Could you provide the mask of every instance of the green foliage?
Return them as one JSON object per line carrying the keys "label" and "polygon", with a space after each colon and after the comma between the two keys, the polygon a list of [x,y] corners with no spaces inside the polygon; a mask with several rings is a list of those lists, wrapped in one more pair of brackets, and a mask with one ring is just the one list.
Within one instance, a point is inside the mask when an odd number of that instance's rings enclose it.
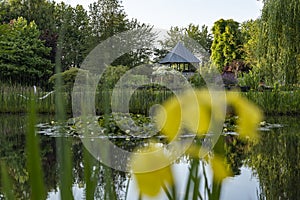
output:
{"label": "green foliage", "polygon": [[130,30],[139,29],[139,34],[135,35],[132,35],[132,42],[136,42],[140,46],[145,46],[142,48],[133,50],[128,53],[126,53],[122,55],[111,63],[112,66],[116,66],[121,65],[128,66],[129,68],[133,68],[140,65],[144,64],[148,64],[151,62],[151,58],[154,53],[154,46],[156,35],[152,30],[153,27],[145,24],[140,24],[137,20],[133,20],[129,22],[128,27]]}
{"label": "green foliage", "polygon": [[261,92],[253,91],[241,93],[246,97],[257,105],[263,110],[265,114],[272,115],[292,115],[299,114],[300,112],[300,90],[298,89],[299,90],[289,91],[278,91],[280,90],[268,91]]}
{"label": "green foliage", "polygon": [[207,52],[210,52],[210,50],[212,42],[212,36],[209,32],[207,26],[203,25],[200,30],[199,25],[189,24],[188,27],[184,28],[180,28],[176,26],[171,28],[167,33],[168,35],[167,39],[165,41],[161,41],[161,43],[164,48],[169,50],[173,48],[178,42],[179,41],[187,42],[187,38],[193,39],[195,41],[201,45],[203,49]]}
{"label": "green foliage", "polygon": [[262,11],[258,47],[258,55],[259,57],[258,64],[267,80],[273,83],[280,82],[283,84],[294,84],[299,83],[300,69],[300,31],[300,25],[299,21],[300,15],[300,0],[266,0]]}
{"label": "green foliage", "polygon": [[63,85],[62,87],[64,91],[71,91],[72,87],[73,89],[74,82],[78,72],[81,69],[77,68],[71,68],[65,71],[60,74],[55,74],[49,78],[49,83],[51,87],[54,87],[55,85],[56,79],[57,81],[58,76],[61,76],[63,81]]}
{"label": "green foliage", "polygon": [[189,82],[191,83],[193,87],[198,88],[200,88],[206,85],[205,81],[199,73],[195,73],[194,75],[189,78]]}
{"label": "green foliage", "polygon": [[252,70],[247,73],[240,74],[240,78],[239,76],[238,81],[239,86],[247,86],[254,90],[257,90],[259,87],[260,81],[261,83],[261,78],[259,74],[256,70]]}
{"label": "green foliage", "polygon": [[5,163],[2,161],[0,162],[1,170],[1,182],[3,186],[3,194],[5,195],[6,199],[10,200],[14,200],[15,198],[13,194],[12,189],[13,188],[12,185],[8,172],[8,170]]}
{"label": "green foliage", "polygon": [[103,89],[113,89],[121,77],[125,74],[128,69],[128,67],[124,66],[111,66],[107,67],[100,80],[99,84],[100,90]]}
{"label": "green foliage", "polygon": [[241,30],[243,42],[243,50],[244,54],[242,56],[243,59],[246,64],[256,68],[258,65],[258,54],[257,56],[258,49],[259,31],[260,33],[259,27],[259,23],[260,23],[259,19],[255,20],[250,20],[245,22],[241,24]]}
{"label": "green foliage", "polygon": [[211,48],[212,53],[211,56],[214,65],[216,65],[221,72],[223,68],[234,60],[237,60],[242,58],[242,54],[241,45],[242,45],[241,34],[239,27],[239,23],[231,19],[227,20],[221,19],[214,23],[214,25],[212,29],[214,39]]}
{"label": "green foliage", "polygon": [[[0,83],[0,102],[1,100],[0,109],[0,113],[26,113],[28,109],[27,110],[28,99],[33,93],[33,87],[29,87],[11,84]],[[55,113],[54,96],[53,92],[46,98],[42,100],[38,100],[36,103],[36,109],[38,113]],[[41,90],[41,88],[37,87],[36,95],[37,97],[41,97],[49,93],[46,92]],[[70,101],[70,98],[66,100]]]}
{"label": "green foliage", "polygon": [[118,0],[99,0],[89,5],[90,19],[90,21],[92,29],[93,35],[94,36],[96,40],[96,44],[114,35],[114,34],[122,32],[128,30],[128,21],[126,18],[126,14],[123,9],[123,8]]}
{"label": "green foliage", "polygon": [[249,153],[247,161],[247,165],[251,167],[255,173],[255,176],[259,178],[260,186],[261,199],[299,199],[299,188],[294,184],[298,184],[300,179],[300,172],[299,174],[300,167],[299,162],[300,156],[299,152],[300,148],[299,140],[300,142],[299,125],[299,117],[288,117],[284,116],[276,119],[269,119],[270,123],[278,123],[286,125],[282,128],[274,129],[270,131],[262,133],[259,143],[255,144],[249,144],[252,150]]}
{"label": "green foliage", "polygon": [[21,17],[8,24],[4,24],[0,25],[0,33],[1,31],[0,40],[0,76],[1,80],[3,80],[21,83],[26,85],[28,84],[43,85],[53,71],[53,66],[47,58],[50,52],[50,49],[44,46],[44,42],[39,39],[40,33],[35,23],[31,22],[28,24],[26,19]]}
{"label": "green foliage", "polygon": [[[99,85],[100,89],[113,89],[115,85],[119,80],[126,72],[128,69],[128,67],[122,66],[110,66],[106,68],[106,69],[100,80]],[[71,68],[59,74],[56,74],[50,77],[49,82],[49,84],[53,87],[58,77],[61,76],[63,83],[62,90],[68,92],[72,91],[74,84],[76,78],[79,71],[80,71],[80,75],[85,76],[89,75],[88,72],[79,68]],[[79,77],[78,80],[85,80],[85,78],[83,77]]]}
{"label": "green foliage", "polygon": [[87,11],[80,4],[73,8],[69,5],[67,5],[62,2],[56,6],[56,11],[58,28],[57,33],[61,34],[62,40],[62,49],[61,62],[63,71],[68,69],[72,67],[79,67],[88,53],[91,49],[92,42],[91,39],[92,30],[89,23],[89,17]]}
{"label": "green foliage", "polygon": [[19,17],[24,17],[26,20],[31,21],[35,21],[40,31],[48,30],[52,30],[55,28],[54,23],[54,3],[52,3],[46,0],[8,0],[10,1],[5,1],[2,3],[4,7],[1,8],[6,11],[2,13],[1,17],[1,21],[9,24],[10,20],[16,19]]}
{"label": "green foliage", "polygon": [[[151,26],[139,23],[136,19],[129,20],[120,2],[116,0],[100,0],[91,4],[88,11],[80,5],[73,7],[63,2],[59,3],[51,2],[44,0],[13,0],[9,1],[1,1],[0,16],[0,21],[8,24],[12,20],[22,16],[24,20],[36,22],[36,28],[39,32],[36,37],[44,41],[44,46],[51,48],[43,57],[55,63],[56,59],[60,59],[62,72],[72,67],[80,67],[81,63],[91,50],[102,41],[118,33],[136,28],[140,28],[144,29],[143,36],[137,36],[136,41],[145,41],[145,48],[132,51],[118,58],[111,64],[115,66],[124,65],[131,67],[150,62],[150,59],[153,53],[152,47],[155,33],[151,33],[152,28]],[[25,51],[20,52],[20,57],[30,59],[32,56]],[[4,40],[8,40],[10,33],[8,30],[5,36],[2,33]],[[3,26],[0,30],[1,33],[8,28]],[[18,44],[14,45],[8,44],[16,48],[23,45]],[[29,48],[27,43],[23,43],[24,47]],[[49,77],[40,77],[41,80],[45,80]],[[48,71],[52,74],[54,70]],[[62,52],[57,52],[58,48]]]}

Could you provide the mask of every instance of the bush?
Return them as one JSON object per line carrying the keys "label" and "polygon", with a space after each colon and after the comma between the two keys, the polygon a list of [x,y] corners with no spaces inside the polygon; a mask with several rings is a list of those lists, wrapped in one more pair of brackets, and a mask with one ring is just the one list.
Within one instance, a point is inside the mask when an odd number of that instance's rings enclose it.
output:
{"label": "bush", "polygon": [[[107,67],[99,82],[99,88],[101,89],[105,88],[110,89],[114,88],[115,84],[119,81],[120,77],[121,77],[125,74],[128,69],[127,67],[123,66],[111,66]],[[77,77],[78,72],[81,72],[80,75],[85,76],[93,76],[90,74],[88,74],[88,71],[82,69],[76,68],[71,68],[59,74],[62,76],[63,83],[62,87],[63,91],[72,91],[76,77]],[[51,76],[49,80],[49,83],[53,89],[55,86],[55,82],[59,75],[55,74],[55,75]],[[83,78],[78,80],[86,81],[85,77],[81,77]],[[88,81],[92,81],[94,79],[88,79]]]}
{"label": "bush", "polygon": [[258,72],[252,70],[250,71],[248,72],[250,73],[245,73],[241,74],[241,75],[238,79],[238,85],[244,87],[242,86],[247,86],[254,90],[257,90],[259,87],[259,83],[261,82],[261,78]]}
{"label": "bush", "polygon": [[71,91],[74,85],[75,79],[77,75],[77,73],[82,69],[76,68],[70,68],[70,69],[63,72],[59,74],[54,74],[54,75],[50,77],[49,81],[48,81],[51,87],[54,88],[55,88],[55,83],[58,77],[61,76],[62,78],[63,83],[62,87],[63,91]]}

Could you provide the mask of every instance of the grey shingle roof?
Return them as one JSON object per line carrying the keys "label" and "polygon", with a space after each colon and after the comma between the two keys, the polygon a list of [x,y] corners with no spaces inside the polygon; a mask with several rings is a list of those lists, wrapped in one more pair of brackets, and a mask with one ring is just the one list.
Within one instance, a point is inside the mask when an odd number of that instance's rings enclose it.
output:
{"label": "grey shingle roof", "polygon": [[164,58],[158,63],[162,64],[179,63],[200,63],[200,60],[196,57],[180,42],[178,42],[174,48],[167,54],[165,58]]}

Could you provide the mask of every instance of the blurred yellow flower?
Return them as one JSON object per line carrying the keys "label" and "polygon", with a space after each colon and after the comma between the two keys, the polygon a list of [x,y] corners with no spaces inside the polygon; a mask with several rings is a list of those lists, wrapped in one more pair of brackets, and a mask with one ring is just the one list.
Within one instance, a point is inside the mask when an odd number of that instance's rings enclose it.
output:
{"label": "blurred yellow flower", "polygon": [[176,98],[172,98],[164,103],[161,109],[157,113],[156,118],[158,126],[163,134],[165,134],[170,141],[179,136],[184,127],[193,132],[199,135],[206,134],[212,124],[216,124],[217,121],[221,121],[225,117],[224,112],[226,104],[232,106],[239,118],[237,122],[239,134],[243,137],[257,138],[257,129],[259,124],[262,119],[262,114],[259,108],[242,96],[237,92],[229,92],[223,97],[221,93],[215,92],[214,96],[207,90],[197,90],[195,91],[189,91]]}
{"label": "blurred yellow flower", "polygon": [[233,172],[232,174],[231,168],[228,165],[223,157],[216,155],[214,155],[211,160],[210,159],[212,169],[214,174],[214,181],[216,181],[220,182],[225,178],[231,176],[232,176]]}
{"label": "blurred yellow flower", "polygon": [[163,134],[164,133],[167,137],[170,142],[171,141],[175,138],[176,138],[180,130],[181,126],[181,108],[179,100],[175,97],[174,97],[170,99],[165,103],[164,102],[162,109],[158,109],[160,110],[156,113],[156,124]]}
{"label": "blurred yellow flower", "polygon": [[221,109],[225,107],[225,94],[222,100],[222,95],[218,95],[214,100],[213,97],[208,90],[194,90],[185,92],[182,96],[176,97],[170,99],[163,104],[162,109],[159,109],[156,115],[156,119],[158,127],[162,133],[166,135],[169,140],[170,141],[179,136],[181,130],[185,128],[194,133],[196,133],[199,135],[206,134],[210,127],[212,120],[222,120],[222,116],[224,116],[225,109]]}
{"label": "blurred yellow flower", "polygon": [[168,185],[173,185],[173,176],[170,165],[170,162],[164,152],[162,147],[159,147],[154,144],[150,144],[150,146],[142,149],[135,153],[132,159],[132,171],[136,180],[141,193],[152,197],[158,195],[160,192],[162,187],[166,187]]}
{"label": "blurred yellow flower", "polygon": [[227,103],[233,107],[235,111],[238,116],[237,124],[238,126],[238,130],[237,130],[240,135],[240,136],[245,137],[253,138],[254,139],[258,137],[257,130],[259,125],[263,118],[263,115],[259,108],[245,98],[240,96],[241,95],[237,92],[231,92],[227,93]]}
{"label": "blurred yellow flower", "polygon": [[206,134],[209,128],[210,123],[211,119],[211,102],[212,104],[210,93],[206,90],[199,90],[195,91],[190,91],[186,93],[181,97],[183,104],[182,108],[183,118],[183,124],[191,131],[198,134]]}

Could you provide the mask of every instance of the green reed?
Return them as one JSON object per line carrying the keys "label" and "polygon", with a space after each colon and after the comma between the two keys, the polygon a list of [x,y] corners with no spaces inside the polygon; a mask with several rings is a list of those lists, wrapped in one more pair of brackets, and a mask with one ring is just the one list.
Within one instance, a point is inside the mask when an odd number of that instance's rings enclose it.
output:
{"label": "green reed", "polygon": [[[300,113],[300,90],[284,91],[275,90],[273,91],[265,91],[261,92],[255,91],[241,93],[246,97],[258,105],[263,110],[265,114],[295,115]],[[157,90],[147,89],[137,89],[131,96],[129,102],[125,102],[123,94],[118,94],[117,106],[122,107],[127,103],[129,107],[129,112],[137,114],[149,114],[149,110],[153,105],[162,103],[171,96],[174,94],[166,89]],[[13,85],[0,84],[0,113],[26,113],[28,109],[28,99],[24,98],[33,95],[33,87]],[[37,113],[43,113],[54,114],[57,106],[55,103],[57,92],[52,93],[44,99],[38,99],[49,93],[38,88],[35,95],[37,98],[35,106]],[[104,110],[109,109],[110,111],[110,103],[108,106],[103,100],[105,95],[105,91],[97,91],[95,95],[95,106],[97,114],[103,114]],[[72,114],[71,99],[71,91],[60,91],[60,97],[65,103],[64,109],[67,114]],[[108,90],[108,102],[111,102],[112,98],[112,90]]]}
{"label": "green reed", "polygon": [[45,98],[43,99],[38,99],[49,93],[45,91],[38,87],[36,93],[34,93],[34,87],[15,85],[0,84],[0,113],[26,113],[28,110],[29,101],[31,96],[35,94],[36,100],[35,108],[38,113],[54,113],[55,111],[54,100],[55,95],[56,94],[52,93]]}
{"label": "green reed", "polygon": [[[241,93],[246,97],[258,105],[267,114],[292,115],[300,113],[300,90],[284,91],[275,90],[273,91],[262,91],[264,92],[253,91]],[[34,94],[33,87],[16,85],[0,84],[0,113],[26,113],[28,110],[29,97]],[[116,102],[120,107],[127,103],[129,107],[130,113],[149,114],[149,110],[153,105],[161,103],[174,94],[172,92],[166,89],[157,90],[147,89],[137,89],[132,95],[129,102],[125,102],[123,94],[118,94],[118,102]],[[36,99],[35,108],[37,113],[45,113],[54,114],[56,109],[55,102],[57,92],[52,93],[44,99],[38,99],[49,93],[37,87],[37,92],[35,93]],[[95,107],[98,114],[103,114],[103,111],[110,107],[103,101],[105,93],[104,91],[97,91],[95,95]],[[64,109],[67,114],[72,114],[71,101],[71,91],[60,91],[60,97],[65,103]],[[108,90],[108,101],[111,102],[112,90]]]}
{"label": "green reed", "polygon": [[265,114],[270,115],[275,115],[273,114],[282,115],[295,115],[300,114],[300,90],[286,91],[281,91],[275,90],[275,91],[253,92],[253,91],[245,93],[243,93],[246,97],[257,105],[263,110]]}

